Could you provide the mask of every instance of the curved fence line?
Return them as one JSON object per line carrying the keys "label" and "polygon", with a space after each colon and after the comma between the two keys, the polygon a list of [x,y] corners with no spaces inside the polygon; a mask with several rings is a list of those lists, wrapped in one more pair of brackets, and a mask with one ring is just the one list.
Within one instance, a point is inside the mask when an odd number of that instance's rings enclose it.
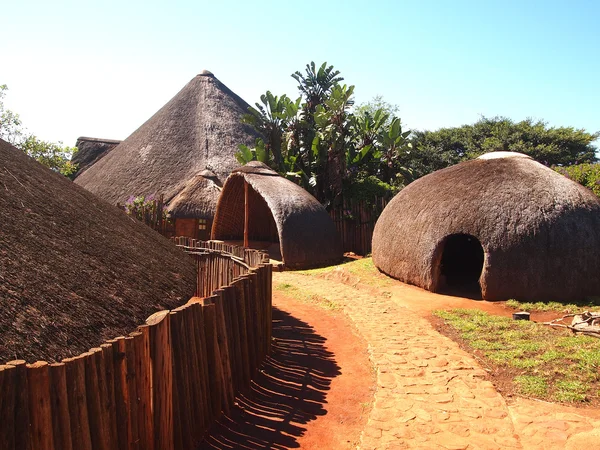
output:
{"label": "curved fence line", "polygon": [[120,450],[131,449],[168,450],[194,448],[217,417],[232,408],[236,394],[247,390],[259,366],[270,351],[271,333],[271,267],[260,253],[216,243],[181,242],[204,270],[201,276],[212,277],[203,283],[198,292],[212,291],[203,298],[195,298],[182,307],[154,314],[134,332],[111,340],[74,358],[68,358],[59,363],[12,361],[0,366],[0,433],[3,449]]}

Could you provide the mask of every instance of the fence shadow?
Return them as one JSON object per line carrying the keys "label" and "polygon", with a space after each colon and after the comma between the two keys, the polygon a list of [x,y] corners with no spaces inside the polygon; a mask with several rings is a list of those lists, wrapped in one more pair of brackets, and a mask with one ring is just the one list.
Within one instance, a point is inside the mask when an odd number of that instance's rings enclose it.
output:
{"label": "fence shadow", "polygon": [[326,413],[326,397],[332,379],[340,374],[340,367],[336,364],[333,353],[326,350],[324,346],[325,338],[316,333],[310,325],[273,306],[273,338],[272,353],[261,366],[259,373],[253,382],[250,392],[237,398],[237,405],[228,416],[221,418],[210,430],[200,449],[283,449],[299,447],[297,438],[303,435],[306,429],[303,425]]}

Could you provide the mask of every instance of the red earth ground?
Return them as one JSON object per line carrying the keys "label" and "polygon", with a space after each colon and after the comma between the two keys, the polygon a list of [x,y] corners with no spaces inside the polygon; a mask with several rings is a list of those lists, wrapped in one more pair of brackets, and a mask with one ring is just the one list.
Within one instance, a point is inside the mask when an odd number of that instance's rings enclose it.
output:
{"label": "red earth ground", "polygon": [[[215,425],[201,448],[268,448],[347,449],[356,447],[371,411],[375,375],[366,350],[370,344],[357,334],[353,324],[341,310],[327,310],[313,304],[293,300],[274,289],[274,302],[273,353],[254,383],[252,392],[239,398],[238,407]],[[514,397],[507,380],[490,373],[487,377],[505,397],[515,432],[524,448],[592,448],[600,435],[600,411],[592,408],[577,408]],[[377,297],[393,299],[395,303],[432,322],[432,310],[456,308],[478,308],[497,315],[510,316],[514,311],[503,304],[430,293],[419,288],[401,283],[377,273],[374,278],[383,277],[384,285],[361,279],[343,268],[338,268],[331,273],[315,276],[302,276],[302,289],[335,300],[342,285],[348,286],[376,301]],[[546,321],[563,314],[551,313],[531,317],[537,321]],[[293,282],[295,275],[284,279],[288,283]],[[439,322],[433,321],[440,331],[444,331]]]}
{"label": "red earth ground", "polygon": [[252,449],[261,448],[284,449],[292,448],[315,449],[352,449],[356,447],[370,411],[375,379],[369,360],[366,342],[356,334],[350,321],[342,312],[328,311],[313,305],[294,300],[275,291],[274,298],[272,354],[257,377],[249,394],[238,398],[237,406],[229,416],[223,417],[211,430],[201,449]]}

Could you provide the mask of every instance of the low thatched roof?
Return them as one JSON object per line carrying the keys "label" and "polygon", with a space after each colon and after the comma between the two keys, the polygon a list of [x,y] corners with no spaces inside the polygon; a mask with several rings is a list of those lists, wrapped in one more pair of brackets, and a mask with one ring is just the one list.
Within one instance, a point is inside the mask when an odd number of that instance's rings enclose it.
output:
{"label": "low thatched roof", "polygon": [[76,142],[77,152],[73,155],[72,162],[77,165],[77,171],[75,176],[79,175],[89,167],[99,160],[119,144],[121,141],[117,140],[83,137],[79,137]]}
{"label": "low thatched roof", "polygon": [[241,123],[241,118],[248,110],[248,104],[224,85],[209,72],[205,71],[193,79],[161,109],[122,143],[78,177],[75,182],[111,203],[124,202],[132,195],[163,195],[167,202],[182,190],[191,179],[202,170],[210,168],[220,180],[224,180],[238,164],[235,157],[239,144],[253,145],[258,134],[250,127]]}
{"label": "low thatched roof", "polygon": [[20,358],[33,362],[38,359],[53,361],[83,352],[109,339],[134,331],[148,316],[157,311],[182,305],[195,293],[195,269],[192,261],[169,241],[148,227],[61,176],[44,167],[7,143],[0,140],[0,287],[0,362]]}
{"label": "low thatched roof", "polygon": [[277,174],[262,163],[254,161],[232,172],[226,181],[218,203],[212,230],[212,238],[222,240],[243,240],[244,230],[244,181],[248,183],[251,188],[249,192],[250,200],[250,240],[279,242],[284,265],[294,268],[324,265],[338,262],[342,257],[341,242],[334,225],[326,210],[316,199],[299,186]]}
{"label": "low thatched roof", "polygon": [[373,237],[373,261],[380,270],[398,279],[437,292],[445,282],[442,276],[445,244],[454,236],[467,236],[466,246],[481,244],[483,266],[478,271],[482,297],[491,300],[515,298],[523,300],[573,300],[600,293],[600,200],[589,190],[527,157],[512,153],[510,158],[484,158],[465,162],[430,174],[408,185],[386,207],[376,225]]}
{"label": "low thatched roof", "polygon": [[212,219],[214,216],[218,199],[222,189],[211,179],[209,171],[202,171],[200,174],[190,180],[183,190],[172,199],[168,205],[168,209],[172,218],[187,218]]}

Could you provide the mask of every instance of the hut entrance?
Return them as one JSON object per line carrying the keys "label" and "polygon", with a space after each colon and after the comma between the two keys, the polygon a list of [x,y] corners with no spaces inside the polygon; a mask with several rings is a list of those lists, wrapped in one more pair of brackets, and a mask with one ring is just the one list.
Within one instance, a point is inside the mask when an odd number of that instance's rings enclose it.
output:
{"label": "hut entrance", "polygon": [[440,264],[440,289],[450,291],[451,293],[466,296],[477,296],[481,299],[481,288],[479,284],[479,279],[483,270],[484,256],[484,252],[480,243],[475,237],[465,234],[457,234],[448,236],[442,244],[442,252]]}
{"label": "hut entrance", "polygon": [[270,208],[263,197],[259,193],[254,190],[250,184],[244,181],[244,212],[243,235],[243,244],[245,247],[264,250],[268,250],[271,259],[281,260],[281,256],[278,230]]}

